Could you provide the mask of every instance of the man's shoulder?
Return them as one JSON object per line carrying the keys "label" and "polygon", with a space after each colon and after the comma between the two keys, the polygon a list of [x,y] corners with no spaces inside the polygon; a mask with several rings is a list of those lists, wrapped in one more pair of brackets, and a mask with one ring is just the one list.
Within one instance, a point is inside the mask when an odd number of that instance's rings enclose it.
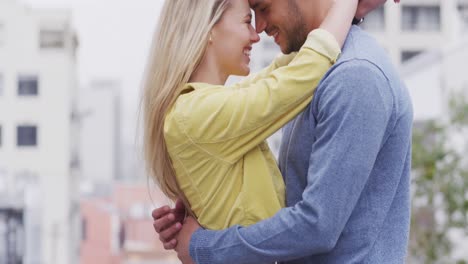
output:
{"label": "man's shoulder", "polygon": [[388,60],[388,57],[384,48],[378,43],[376,39],[366,32],[357,26],[353,26],[350,31],[344,45],[340,60],[365,59],[370,61],[377,62]]}
{"label": "man's shoulder", "polygon": [[374,38],[359,28],[354,25],[348,36],[341,55],[339,59],[336,63],[326,74],[317,88],[312,104],[314,109],[318,109],[316,104],[320,102],[325,97],[333,96],[338,101],[345,102],[349,100],[372,100],[371,94],[378,95],[382,97],[391,104],[395,95],[402,87],[403,83],[396,69],[391,62],[389,57],[386,52],[377,42]]}
{"label": "man's shoulder", "polygon": [[[399,86],[401,83],[401,79],[397,71],[384,48],[370,35],[356,26],[353,26],[348,36],[341,55],[339,59],[336,63],[326,74],[318,88],[319,89],[326,84],[327,79],[332,78],[336,78],[336,76],[349,76],[351,81],[368,80],[378,75],[382,81],[388,82],[392,86]],[[347,86],[352,84],[346,81],[341,84]]]}

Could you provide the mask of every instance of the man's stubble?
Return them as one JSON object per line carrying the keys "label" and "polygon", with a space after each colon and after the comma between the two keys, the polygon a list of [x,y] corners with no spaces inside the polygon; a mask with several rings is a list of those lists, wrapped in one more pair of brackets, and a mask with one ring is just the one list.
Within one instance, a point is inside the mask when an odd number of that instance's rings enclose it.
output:
{"label": "man's stubble", "polygon": [[300,11],[300,9],[295,0],[286,0],[288,5],[288,13],[287,15],[289,22],[285,23],[285,31],[287,39],[286,47],[283,53],[288,54],[294,52],[299,51],[305,42],[307,38],[308,33],[306,22],[303,15]]}

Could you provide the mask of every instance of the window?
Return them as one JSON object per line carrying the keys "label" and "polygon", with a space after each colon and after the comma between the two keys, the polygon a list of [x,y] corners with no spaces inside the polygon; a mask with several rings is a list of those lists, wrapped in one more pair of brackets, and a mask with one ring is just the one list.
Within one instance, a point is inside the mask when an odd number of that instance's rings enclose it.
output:
{"label": "window", "polygon": [[26,147],[31,146],[37,146],[37,127],[35,126],[18,126],[17,129],[17,146],[23,147],[26,146]]}
{"label": "window", "polygon": [[0,263],[21,263],[24,256],[24,241],[22,237],[24,236],[24,220],[23,211],[19,209],[12,208],[13,207],[8,207],[4,208],[0,208]]}
{"label": "window", "polygon": [[411,59],[422,53],[422,51],[418,50],[414,50],[410,51],[402,51],[401,54],[401,61],[402,63],[406,62]]}
{"label": "window", "polygon": [[80,166],[81,162],[80,163],[79,153],[78,155],[77,151],[73,151],[71,155],[70,166],[71,169],[78,169],[82,166]]}
{"label": "window", "polygon": [[8,232],[7,227],[7,215],[1,211],[0,212],[0,263],[8,263],[9,260],[7,259],[8,253],[7,248],[8,250],[7,243],[7,236]]}
{"label": "window", "polygon": [[366,16],[364,21],[362,24],[362,28],[363,28],[370,31],[384,31],[386,26],[385,21],[385,11],[383,6],[380,7]]}
{"label": "window", "polygon": [[468,31],[468,4],[460,4],[458,7],[458,8],[460,15],[461,18],[464,24],[464,28],[465,32]]}
{"label": "window", "polygon": [[40,48],[43,49],[57,49],[64,48],[65,44],[65,37],[64,31],[60,30],[44,29],[40,30]]}
{"label": "window", "polygon": [[402,31],[440,31],[441,27],[441,21],[440,6],[403,6],[402,13]]}
{"label": "window", "polygon": [[126,231],[125,226],[123,223],[120,228],[118,236],[119,242],[119,248],[120,250],[124,248],[126,239]]}
{"label": "window", "polygon": [[18,95],[23,96],[34,96],[38,95],[38,78],[37,76],[29,75],[21,75],[23,76],[19,76],[18,83]]}
{"label": "window", "polygon": [[87,220],[83,217],[81,220],[81,239],[82,241],[86,241],[87,239]]}

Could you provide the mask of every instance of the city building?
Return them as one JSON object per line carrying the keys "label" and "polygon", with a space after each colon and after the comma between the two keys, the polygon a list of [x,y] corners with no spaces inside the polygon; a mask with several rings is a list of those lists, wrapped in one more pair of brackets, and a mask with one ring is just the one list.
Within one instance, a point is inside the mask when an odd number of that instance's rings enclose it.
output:
{"label": "city building", "polygon": [[118,81],[103,79],[95,80],[82,87],[79,92],[79,108],[80,130],[79,150],[80,154],[81,182],[90,183],[108,183],[120,178],[120,153],[121,139],[120,135],[121,127],[120,85]]}
{"label": "city building", "polygon": [[82,200],[81,205],[82,220],[81,231],[82,236],[80,254],[80,264],[164,264],[175,264],[179,262],[174,251],[165,251],[157,235],[153,230],[151,212],[155,208],[169,203],[161,192],[151,191],[151,195],[147,184],[127,184],[117,183],[112,185],[111,190],[98,191]]}
{"label": "city building", "polygon": [[454,59],[454,53],[459,55],[462,51],[461,45],[465,42],[468,31],[468,0],[406,0],[397,5],[389,3],[367,15],[364,22],[361,26],[375,37],[388,52],[391,58],[400,71],[411,94],[414,106],[416,121],[440,118],[447,109],[443,109],[448,99],[449,93],[453,93],[454,86],[460,87],[460,84],[453,84],[454,80],[458,80],[464,76],[459,72],[463,67],[463,59]]}
{"label": "city building", "polygon": [[405,64],[401,69],[401,73],[410,91],[414,106],[416,120],[442,119],[447,118],[448,108],[448,103],[451,97],[460,93],[464,93],[468,97],[468,77],[466,74],[466,64],[468,60],[468,33],[461,39],[455,43],[448,44],[423,54]]}
{"label": "city building", "polygon": [[0,263],[52,264],[77,263],[79,245],[75,243],[79,224],[79,207],[76,189],[79,170],[78,147],[76,143],[77,123],[75,118],[77,77],[76,76],[76,51],[78,43],[76,35],[71,24],[71,14],[68,10],[50,9],[35,9],[29,8],[13,0],[0,0]]}
{"label": "city building", "polygon": [[383,46],[388,52],[394,63],[399,67],[404,63],[419,54],[435,49],[448,43],[452,43],[458,40],[466,31],[466,23],[468,20],[468,0],[405,0],[398,4],[389,3],[367,15],[361,27],[371,33]]}

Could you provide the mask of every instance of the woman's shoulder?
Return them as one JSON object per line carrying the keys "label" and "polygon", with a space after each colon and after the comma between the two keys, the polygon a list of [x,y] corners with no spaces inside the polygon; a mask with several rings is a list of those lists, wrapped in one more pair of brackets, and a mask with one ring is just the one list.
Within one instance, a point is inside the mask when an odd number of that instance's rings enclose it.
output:
{"label": "woman's shoulder", "polygon": [[186,84],[185,84],[182,90],[182,95],[184,92],[186,93],[195,91],[199,91],[207,89],[216,89],[223,88],[226,86],[220,85],[215,85],[207,83],[199,82],[190,82]]}
{"label": "woman's shoulder", "polygon": [[206,106],[206,102],[217,97],[221,94],[223,94],[229,91],[229,87],[221,85],[216,85],[205,83],[186,83],[180,91],[179,95],[174,103],[174,107],[178,109],[182,108],[186,110],[188,105],[201,107]]}
{"label": "woman's shoulder", "polygon": [[221,91],[223,86],[209,84],[207,83],[186,83],[180,90],[179,94],[175,100],[171,108],[167,113],[171,113],[170,117],[176,117],[180,115],[186,115],[192,113],[198,109],[206,107],[206,99],[212,97],[211,95],[216,94],[216,91]]}

